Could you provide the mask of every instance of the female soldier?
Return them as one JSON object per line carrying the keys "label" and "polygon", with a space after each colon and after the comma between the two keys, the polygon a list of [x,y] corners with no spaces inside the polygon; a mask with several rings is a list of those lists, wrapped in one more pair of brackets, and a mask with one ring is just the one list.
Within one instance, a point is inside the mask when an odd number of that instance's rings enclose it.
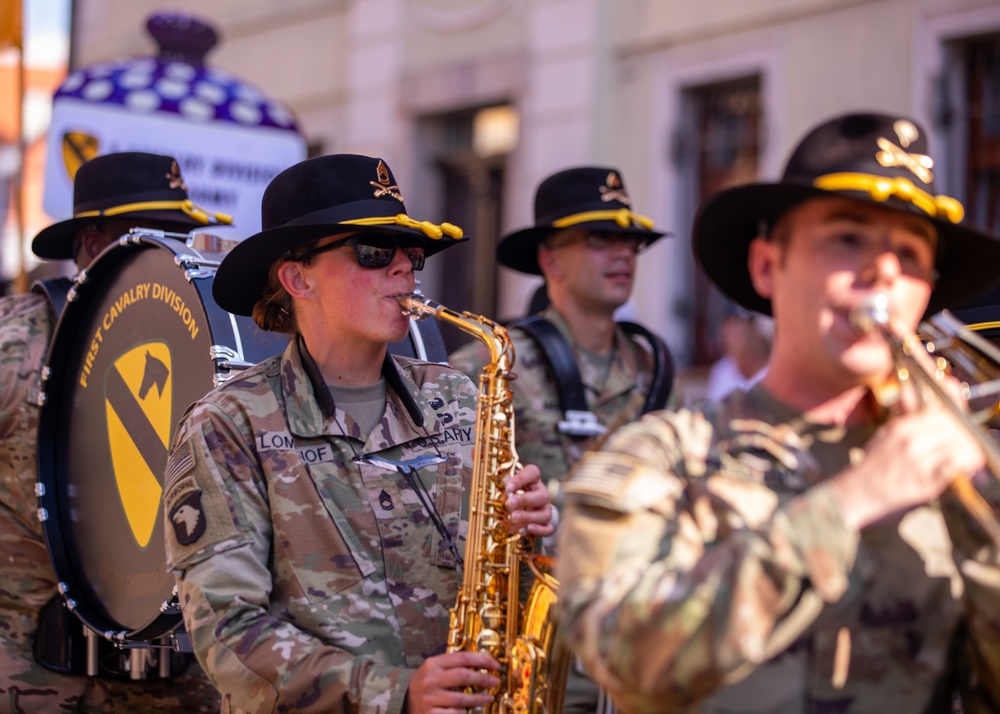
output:
{"label": "female soldier", "polygon": [[[488,703],[490,695],[465,693],[463,687],[495,687],[497,663],[485,654],[444,653],[450,608],[460,579],[456,565],[465,537],[477,391],[465,376],[445,366],[387,355],[387,343],[405,338],[409,323],[395,297],[412,292],[426,256],[462,241],[460,228],[408,219],[398,187],[383,160],[342,154],[307,160],[274,177],[262,200],[263,231],[245,240],[223,260],[214,282],[214,298],[226,311],[252,316],[262,328],[294,335],[284,354],[252,367],[190,408],[174,440],[165,483],[168,564],[177,576],[185,622],[198,658],[223,696],[223,711],[380,712],[463,710]],[[551,508],[537,468],[529,465],[507,484],[512,525],[534,535],[551,534]]]}

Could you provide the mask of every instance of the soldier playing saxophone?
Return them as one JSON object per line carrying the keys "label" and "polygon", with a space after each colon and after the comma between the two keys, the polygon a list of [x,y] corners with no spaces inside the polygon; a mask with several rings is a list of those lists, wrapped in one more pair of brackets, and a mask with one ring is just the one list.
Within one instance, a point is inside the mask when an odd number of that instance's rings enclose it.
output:
{"label": "soldier playing saxophone", "polygon": [[[252,315],[261,327],[294,334],[286,353],[244,372],[191,407],[172,446],[165,491],[169,565],[176,572],[185,621],[197,656],[221,693],[227,712],[454,712],[487,705],[493,697],[478,691],[498,686],[498,663],[486,653],[446,652],[450,608],[456,601],[467,522],[477,391],[465,376],[445,366],[387,355],[386,344],[404,338],[409,322],[396,298],[412,292],[425,257],[462,241],[459,228],[408,219],[397,183],[383,160],[345,155],[309,159],[277,175],[263,195],[263,231],[240,244],[222,261],[213,288],[217,304],[232,313]],[[527,466],[505,482],[506,527],[536,535],[551,534],[551,508],[536,467]]]}

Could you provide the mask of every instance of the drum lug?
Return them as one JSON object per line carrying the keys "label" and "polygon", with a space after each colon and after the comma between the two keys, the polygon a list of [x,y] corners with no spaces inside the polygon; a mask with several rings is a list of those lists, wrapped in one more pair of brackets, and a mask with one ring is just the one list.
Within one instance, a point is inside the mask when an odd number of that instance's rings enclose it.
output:
{"label": "drum lug", "polygon": [[205,260],[193,255],[187,254],[178,254],[174,256],[174,261],[177,266],[185,271],[185,278],[189,282],[195,279],[209,278],[215,275],[215,269],[221,264],[217,261]]}
{"label": "drum lug", "polygon": [[214,386],[216,387],[232,378],[236,370],[244,370],[254,365],[242,359],[242,356],[232,349],[223,345],[213,345],[210,349],[211,356],[214,361],[216,369],[216,373],[213,377]]}
{"label": "drum lug", "polygon": [[41,498],[45,496],[46,492],[46,488],[43,482],[36,482],[34,489],[35,495],[37,498]]}
{"label": "drum lug", "polygon": [[48,514],[47,509],[43,508],[39,508],[37,511],[37,518],[40,523],[45,523],[48,519]]}
{"label": "drum lug", "polygon": [[85,268],[80,270],[76,277],[74,285],[68,290],[66,298],[67,302],[70,303],[75,302],[79,296],[79,292],[78,288],[83,285],[88,281],[89,277],[88,270]]}
{"label": "drum lug", "polygon": [[181,631],[179,632],[174,632],[170,635],[173,647],[176,651],[186,653],[193,653],[193,648],[191,644],[190,637],[186,631]]}
{"label": "drum lug", "polygon": [[60,581],[57,586],[57,591],[63,596],[65,605],[70,612],[74,612],[79,604],[76,600],[69,596],[69,586],[64,582]]}
{"label": "drum lug", "polygon": [[162,614],[181,614],[181,609],[178,589],[176,585],[172,589],[170,599],[161,603],[160,610]]}
{"label": "drum lug", "polygon": [[181,614],[181,610],[178,604],[172,603],[169,601],[165,601],[161,603],[160,610],[162,614],[173,615]]}

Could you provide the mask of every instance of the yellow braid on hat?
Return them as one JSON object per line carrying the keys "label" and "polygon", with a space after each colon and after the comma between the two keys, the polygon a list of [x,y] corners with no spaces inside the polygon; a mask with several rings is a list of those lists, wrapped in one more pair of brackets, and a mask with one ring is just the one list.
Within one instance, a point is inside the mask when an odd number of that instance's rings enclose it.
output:
{"label": "yellow braid on hat", "polygon": [[844,172],[824,175],[815,179],[813,185],[818,188],[830,191],[861,191],[869,194],[874,201],[883,202],[891,197],[910,203],[931,217],[942,218],[954,224],[960,223],[964,216],[964,207],[957,199],[943,195],[933,195],[918,187],[905,177],[892,178],[862,173]]}
{"label": "yellow braid on hat", "polygon": [[654,226],[652,219],[623,208],[624,209],[596,211],[589,211],[570,215],[554,221],[551,225],[555,228],[563,228],[582,223],[594,221],[613,221],[624,230],[635,225],[647,230],[652,230]]}
{"label": "yellow braid on hat", "polygon": [[445,235],[453,239],[461,239],[464,235],[463,229],[450,223],[435,224],[428,221],[418,221],[409,217],[405,214],[398,214],[394,216],[355,219],[342,221],[341,224],[373,226],[395,225],[421,231],[429,238],[433,240],[439,240]]}

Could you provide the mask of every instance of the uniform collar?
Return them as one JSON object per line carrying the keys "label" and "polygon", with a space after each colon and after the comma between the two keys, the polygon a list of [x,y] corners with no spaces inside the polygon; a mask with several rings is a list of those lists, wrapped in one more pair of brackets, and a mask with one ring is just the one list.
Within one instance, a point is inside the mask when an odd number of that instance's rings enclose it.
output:
{"label": "uniform collar", "polygon": [[[297,436],[313,438],[327,434],[335,413],[335,404],[319,368],[309,353],[301,336],[297,336],[286,349],[281,359],[281,385],[290,432]],[[387,410],[395,410],[403,423],[393,430],[399,440],[441,433],[443,426],[432,403],[427,402],[415,384],[399,366],[393,357],[387,353],[382,366],[382,374],[387,384]]]}
{"label": "uniform collar", "polygon": [[[638,359],[635,346],[621,327],[616,326],[614,335],[615,347],[615,354],[608,376],[600,391],[598,400],[599,404],[636,388],[636,376],[638,372]],[[556,326],[577,353],[578,346],[572,335],[569,324],[554,307],[550,306],[543,312],[543,316]],[[584,376],[584,384],[596,392],[598,385],[587,384]]]}

